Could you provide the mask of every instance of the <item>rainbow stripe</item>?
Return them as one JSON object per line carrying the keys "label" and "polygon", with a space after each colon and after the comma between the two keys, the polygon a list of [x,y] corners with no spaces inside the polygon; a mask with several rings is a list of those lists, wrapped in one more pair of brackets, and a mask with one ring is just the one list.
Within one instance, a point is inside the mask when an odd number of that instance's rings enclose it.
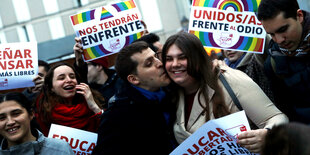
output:
{"label": "rainbow stripe", "polygon": [[84,56],[84,60],[90,60],[96,58],[102,57],[106,55],[113,53],[109,51],[104,48],[102,44],[99,45],[82,50],[85,52],[83,52]]}
{"label": "rainbow stripe", "polygon": [[[240,36],[240,38],[237,43],[234,46],[230,47],[227,48],[231,49],[241,50],[245,51],[256,52],[262,53],[262,51],[264,43],[264,38],[257,38]],[[216,43],[213,39],[213,33],[196,31],[190,31],[189,33],[193,34],[199,38],[203,45],[204,46],[208,47],[221,48],[220,46],[216,44]]]}
{"label": "rainbow stripe", "polygon": [[257,12],[258,6],[259,5],[261,0],[240,0],[241,2],[241,3],[237,0],[225,0],[221,2],[219,1],[221,0],[194,0],[193,2],[193,6],[204,7],[210,7],[217,8],[220,10],[225,10],[229,7],[233,7],[235,11],[240,11],[238,12],[244,11]]}
{"label": "rainbow stripe", "polygon": [[81,23],[89,21],[94,19],[95,17],[94,18],[95,9],[85,12],[81,13],[71,16],[71,20],[73,24],[74,25],[81,24]]}
{"label": "rainbow stripe", "polygon": [[[97,58],[103,57],[104,56],[113,54],[113,52],[106,50],[108,49],[103,48],[105,47],[101,44],[99,45],[85,49],[83,51],[84,60],[87,61]],[[127,36],[126,37],[126,41],[124,47],[130,44],[134,41],[142,37],[142,32],[140,32],[135,34]]]}
{"label": "rainbow stripe", "polygon": [[103,7],[102,6],[101,16],[100,20],[109,19],[107,18],[115,17]]}
{"label": "rainbow stripe", "polygon": [[130,44],[134,41],[140,38],[141,38],[141,37],[143,33],[144,32],[139,32],[137,33],[132,35],[126,36],[126,42],[124,47]]}
{"label": "rainbow stripe", "polygon": [[221,10],[226,10],[227,8],[231,7],[235,10],[233,11],[242,12],[243,12],[243,8],[241,4],[236,0],[227,0],[223,1],[222,3],[220,3],[218,8]]}
{"label": "rainbow stripe", "polygon": [[120,2],[121,3],[112,4],[113,7],[119,12],[130,9],[135,8],[136,8],[136,6],[133,0],[128,0],[130,1]]}

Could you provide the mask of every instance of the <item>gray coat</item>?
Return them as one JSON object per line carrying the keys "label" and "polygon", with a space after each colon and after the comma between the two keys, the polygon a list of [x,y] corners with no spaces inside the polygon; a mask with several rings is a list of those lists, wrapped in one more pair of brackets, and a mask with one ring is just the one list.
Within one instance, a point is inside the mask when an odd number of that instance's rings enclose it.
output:
{"label": "gray coat", "polygon": [[7,145],[7,143],[5,139],[3,139],[1,143],[0,154],[3,155],[42,155],[40,154],[49,155],[74,155],[74,153],[68,143],[64,141],[45,137],[42,133],[38,131],[38,134],[37,141],[32,141],[20,144],[20,145],[13,146],[7,149],[3,149],[3,145]]}

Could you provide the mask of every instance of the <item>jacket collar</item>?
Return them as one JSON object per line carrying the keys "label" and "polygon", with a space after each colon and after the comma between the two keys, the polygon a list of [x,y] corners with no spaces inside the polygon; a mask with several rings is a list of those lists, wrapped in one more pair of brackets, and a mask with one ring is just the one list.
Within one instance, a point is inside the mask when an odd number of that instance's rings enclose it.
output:
{"label": "jacket collar", "polygon": [[[203,112],[204,108],[200,105],[198,101],[198,97],[199,97],[201,102],[203,106],[209,106],[209,108],[213,108],[211,104],[207,105],[204,103],[206,103],[204,98],[203,95],[198,96],[200,90],[199,88],[194,98],[194,101],[191,112],[186,128],[187,130],[184,131],[189,131],[195,123],[201,116],[202,115],[204,116]],[[182,90],[179,91],[180,97],[177,113],[177,116],[182,116],[178,118],[180,123],[185,125],[185,104],[184,91]],[[215,92],[211,87],[207,86],[208,93],[208,97],[209,99],[208,103],[210,103]]]}

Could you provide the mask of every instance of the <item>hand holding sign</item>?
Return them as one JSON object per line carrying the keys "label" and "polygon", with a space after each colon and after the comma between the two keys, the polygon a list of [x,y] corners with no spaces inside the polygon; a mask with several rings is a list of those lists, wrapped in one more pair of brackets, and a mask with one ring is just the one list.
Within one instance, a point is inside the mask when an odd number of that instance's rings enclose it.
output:
{"label": "hand holding sign", "polygon": [[33,81],[35,85],[36,86],[32,89],[32,93],[40,92],[42,87],[44,83],[44,77],[43,77],[39,75],[37,75],[33,80]]}
{"label": "hand holding sign", "polygon": [[266,129],[259,129],[255,130],[252,130],[240,133],[239,135],[238,133],[238,139],[237,143],[243,147],[247,148],[250,151],[255,153],[259,153],[261,147],[263,143],[263,139],[267,133],[268,130]]}
{"label": "hand holding sign", "polygon": [[73,48],[73,49],[75,56],[76,61],[75,61],[77,65],[77,66],[81,66],[84,62],[82,56],[83,52],[83,48],[81,44],[81,39],[77,37],[75,37],[75,44]]}

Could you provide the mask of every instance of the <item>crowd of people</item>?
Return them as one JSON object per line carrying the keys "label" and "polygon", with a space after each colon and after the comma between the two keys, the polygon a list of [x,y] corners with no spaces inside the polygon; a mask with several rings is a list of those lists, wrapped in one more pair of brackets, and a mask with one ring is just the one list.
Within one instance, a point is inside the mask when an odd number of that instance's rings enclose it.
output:
{"label": "crowd of people", "polygon": [[75,58],[75,64],[58,63],[50,67],[45,61],[39,61],[39,73],[33,80],[35,87],[27,88],[22,92],[11,92],[0,95],[0,154],[74,154],[68,143],[47,137],[51,124],[57,124],[92,132],[98,133],[97,143],[91,154],[168,154],[189,137],[207,121],[225,116],[239,111],[244,110],[252,129],[239,134],[237,143],[253,153],[270,154],[309,154],[310,106],[310,13],[300,9],[296,0],[261,0],[257,15],[267,33],[264,55],[227,50],[223,50],[224,61],[213,60],[206,52],[201,42],[195,35],[185,32],[179,32],[169,37],[162,45],[157,35],[146,30],[141,38],[121,49],[116,58],[114,69],[109,68],[109,62],[107,57],[100,58],[89,62],[84,62],[82,58],[83,49],[79,38],[75,38],[76,43],[73,47]]}

